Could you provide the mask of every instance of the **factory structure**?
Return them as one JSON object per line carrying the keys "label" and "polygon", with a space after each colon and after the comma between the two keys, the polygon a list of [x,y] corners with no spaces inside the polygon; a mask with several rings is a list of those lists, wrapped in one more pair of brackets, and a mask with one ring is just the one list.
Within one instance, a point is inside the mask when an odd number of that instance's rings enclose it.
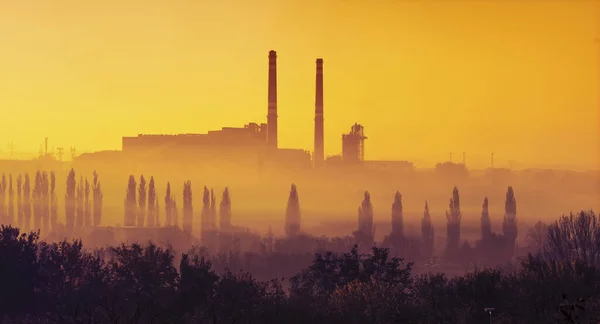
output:
{"label": "factory structure", "polygon": [[201,158],[205,161],[233,161],[237,163],[255,163],[262,166],[309,167],[320,167],[324,165],[356,165],[364,162],[364,142],[365,138],[363,125],[358,124],[352,125],[348,134],[342,134],[342,155],[326,158],[324,152],[324,126],[323,59],[317,58],[316,64],[315,118],[314,123],[314,149],[312,153],[301,149],[287,149],[278,147],[277,67],[277,51],[271,50],[268,56],[268,104],[267,123],[249,123],[241,128],[226,127],[216,131],[210,131],[204,134],[151,135],[143,134],[133,137],[122,137],[122,150],[124,154],[135,154],[151,155],[159,159],[177,156],[192,156]]}

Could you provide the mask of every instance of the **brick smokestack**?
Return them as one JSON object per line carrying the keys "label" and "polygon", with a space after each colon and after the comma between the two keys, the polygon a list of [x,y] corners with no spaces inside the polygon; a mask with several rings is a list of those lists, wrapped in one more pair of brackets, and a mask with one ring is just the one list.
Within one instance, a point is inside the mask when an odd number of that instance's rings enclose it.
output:
{"label": "brick smokestack", "polygon": [[313,162],[315,166],[319,166],[323,164],[324,160],[324,129],[323,106],[323,59],[319,57],[316,61],[316,75],[315,120]]}
{"label": "brick smokestack", "polygon": [[269,63],[268,86],[268,107],[267,124],[268,122],[267,131],[267,147],[275,149],[278,147],[278,142],[277,115],[277,82],[276,59],[276,51],[272,50],[269,53]]}

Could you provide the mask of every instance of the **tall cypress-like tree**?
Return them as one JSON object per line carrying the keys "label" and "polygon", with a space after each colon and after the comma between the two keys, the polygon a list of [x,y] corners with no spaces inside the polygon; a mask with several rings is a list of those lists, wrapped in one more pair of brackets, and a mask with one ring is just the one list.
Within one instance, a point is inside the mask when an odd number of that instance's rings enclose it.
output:
{"label": "tall cypress-like tree", "polygon": [[159,199],[156,199],[156,195],[155,194],[155,198],[154,217],[154,226],[157,227],[161,227],[160,214]]}
{"label": "tall cypress-like tree", "polygon": [[147,196],[146,195],[146,183],[145,179],[143,175],[141,175],[139,184],[138,189],[138,202],[139,206],[138,211],[137,226],[140,227],[144,227],[145,225],[145,218],[146,200]]}
{"label": "tall cypress-like tree", "polygon": [[434,240],[434,230],[429,210],[427,201],[425,201],[424,214],[423,218],[421,222],[421,231],[423,243],[423,254],[426,258],[430,258],[433,254]]}
{"label": "tall cypress-like tree", "polygon": [[6,212],[5,203],[7,187],[5,174],[3,173],[1,177],[0,186],[0,224],[9,224],[6,220]]}
{"label": "tall cypress-like tree", "polygon": [[125,205],[124,226],[135,226],[136,222],[136,212],[137,208],[136,195],[136,181],[134,176],[130,175],[126,192]]}
{"label": "tall cypress-like tree", "polygon": [[84,189],[83,176],[80,176],[80,180],[77,184],[76,199],[76,228],[82,228],[84,224]]}
{"label": "tall cypress-like tree", "polygon": [[50,231],[50,210],[49,205],[50,201],[49,196],[49,182],[48,173],[45,171],[43,171],[41,177],[41,178],[40,209],[42,217],[42,229],[47,232]]}
{"label": "tall cypress-like tree", "polygon": [[92,187],[93,193],[93,225],[98,227],[101,223],[102,215],[102,207],[103,195],[100,182],[98,178],[98,174],[95,170],[93,173],[93,183]]}
{"label": "tall cypress-like tree", "polygon": [[150,227],[156,227],[155,218],[155,213],[156,196],[155,184],[153,176],[152,175],[149,182],[148,191],[148,197],[147,220],[147,226]]}
{"label": "tall cypress-like tree", "polygon": [[214,191],[211,187],[210,194],[210,220],[211,224],[210,225],[212,231],[215,231],[217,227],[216,228],[217,222],[217,216],[216,199],[214,193]]}
{"label": "tall cypress-like tree", "polygon": [[513,257],[515,252],[516,244],[516,238],[518,233],[517,216],[517,210],[516,201],[513,188],[509,186],[506,194],[505,207],[505,212],[503,222],[503,234],[507,244],[507,257]]}
{"label": "tall cypress-like tree", "polygon": [[84,223],[86,227],[88,227],[92,225],[92,209],[90,197],[90,184],[86,176],[85,180],[84,199],[85,199],[84,208]]}
{"label": "tall cypress-like tree", "polygon": [[31,229],[31,187],[29,174],[25,173],[24,177],[23,192],[23,230],[27,232]]}
{"label": "tall cypress-like tree", "polygon": [[175,224],[172,220],[173,215],[172,212],[172,198],[171,193],[170,182],[167,182],[165,200],[165,214],[166,219],[165,220],[165,225],[167,226],[171,226]]}
{"label": "tall cypress-like tree", "polygon": [[191,185],[191,181],[187,181],[184,183],[183,198],[183,216],[182,223],[184,231],[191,234],[192,233],[193,215],[192,191]]}
{"label": "tall cypress-like tree", "polygon": [[171,196],[171,206],[170,208],[172,215],[171,214],[173,225],[174,227],[179,228],[179,222],[178,209],[175,198],[174,196]]}
{"label": "tall cypress-like tree", "polygon": [[366,190],[361,204],[358,209],[358,229],[356,233],[358,242],[366,247],[371,248],[373,244],[374,240],[374,235],[375,229],[373,223],[373,207],[370,198],[370,193]]}
{"label": "tall cypress-like tree", "polygon": [[461,220],[460,201],[459,192],[457,187],[454,187],[452,197],[449,203],[449,211],[446,211],[447,223],[447,233],[446,250],[447,254],[451,257],[455,256],[459,248],[460,240],[460,230]]}
{"label": "tall cypress-like tree", "polygon": [[229,231],[231,228],[231,203],[229,191],[227,187],[224,190],[220,204],[219,214],[220,222],[220,227],[221,231]]}
{"label": "tall cypress-like tree", "polygon": [[52,171],[50,174],[50,220],[51,230],[57,230],[58,214],[58,206],[57,197],[55,192],[56,184],[56,177],[54,172]]}
{"label": "tall cypress-like tree", "polygon": [[299,199],[297,189],[295,184],[292,184],[291,187],[286,210],[285,228],[285,232],[287,236],[294,236],[300,233],[301,221]]}
{"label": "tall cypress-like tree", "polygon": [[201,231],[203,234],[202,236],[204,241],[206,236],[204,233],[208,232],[211,228],[210,211],[210,193],[207,187],[205,186],[203,190],[203,206],[201,214]]}
{"label": "tall cypress-like tree", "polygon": [[14,216],[14,191],[12,174],[9,174],[8,196],[8,202],[7,219],[6,223],[9,224],[13,225],[15,221]]}
{"label": "tall cypress-like tree", "polygon": [[394,197],[394,201],[392,205],[392,235],[399,237],[404,237],[403,228],[403,213],[402,196],[398,190]]}
{"label": "tall cypress-like tree", "polygon": [[42,226],[41,222],[42,216],[42,212],[41,208],[42,204],[42,177],[39,169],[36,173],[32,198],[33,198],[33,219],[34,217],[33,227],[34,231],[41,230]]}
{"label": "tall cypress-like tree", "polygon": [[73,233],[75,226],[76,202],[76,177],[74,169],[71,169],[68,175],[66,183],[65,206],[66,229],[67,233]]}
{"label": "tall cypress-like tree", "polygon": [[22,183],[23,182],[21,174],[19,174],[17,178],[17,226],[22,230],[24,230],[23,213],[23,208],[22,197],[21,193]]}
{"label": "tall cypress-like tree", "polygon": [[486,240],[490,238],[492,233],[491,228],[491,221],[489,216],[488,205],[488,199],[489,198],[485,197],[482,207],[481,222],[481,239],[485,241]]}

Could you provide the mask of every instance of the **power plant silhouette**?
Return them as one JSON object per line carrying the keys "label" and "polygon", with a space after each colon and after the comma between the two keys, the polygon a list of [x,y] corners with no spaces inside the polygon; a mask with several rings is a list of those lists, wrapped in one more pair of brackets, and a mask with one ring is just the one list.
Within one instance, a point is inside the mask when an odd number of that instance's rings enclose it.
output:
{"label": "power plant silhouette", "polygon": [[272,164],[290,166],[319,167],[325,165],[327,160],[341,162],[341,164],[358,164],[364,161],[364,128],[359,124],[352,125],[349,133],[342,135],[342,156],[330,158],[326,160],[324,150],[324,100],[323,77],[323,59],[319,57],[316,61],[315,114],[314,125],[314,148],[313,153],[299,149],[282,149],[278,145],[277,65],[277,52],[271,49],[268,56],[268,96],[267,123],[248,123],[242,128],[224,127],[220,130],[209,132],[205,134],[184,134],[168,135],[140,134],[135,137],[122,137],[122,151],[125,153],[161,156],[186,155],[202,156],[206,158],[232,159],[238,162],[245,162],[252,163],[258,159],[261,164]]}

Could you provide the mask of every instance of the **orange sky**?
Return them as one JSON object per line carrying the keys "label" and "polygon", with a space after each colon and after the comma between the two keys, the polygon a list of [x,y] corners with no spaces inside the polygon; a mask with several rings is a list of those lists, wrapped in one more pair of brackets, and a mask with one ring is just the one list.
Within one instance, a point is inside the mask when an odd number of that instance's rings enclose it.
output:
{"label": "orange sky", "polygon": [[598,90],[600,86],[596,37],[598,10],[593,0],[546,1],[540,0],[489,1],[319,0],[288,1],[274,0],[168,0],[0,0],[0,138],[0,155],[6,156],[10,140],[18,151],[36,152],[45,135],[49,137],[51,146],[75,147],[80,151],[120,148],[121,136],[142,133],[204,132],[224,126],[240,126],[249,121],[265,122],[267,109],[267,56],[270,48],[278,51],[279,146],[312,149],[315,57],[324,57],[326,155],[341,152],[341,136],[355,120],[363,124],[367,135],[366,154],[367,159],[409,159],[425,165],[467,152],[467,162],[475,166],[488,166],[490,152],[496,152],[496,165],[505,167],[510,159],[529,164],[568,164],[586,167],[597,165],[600,148]]}

